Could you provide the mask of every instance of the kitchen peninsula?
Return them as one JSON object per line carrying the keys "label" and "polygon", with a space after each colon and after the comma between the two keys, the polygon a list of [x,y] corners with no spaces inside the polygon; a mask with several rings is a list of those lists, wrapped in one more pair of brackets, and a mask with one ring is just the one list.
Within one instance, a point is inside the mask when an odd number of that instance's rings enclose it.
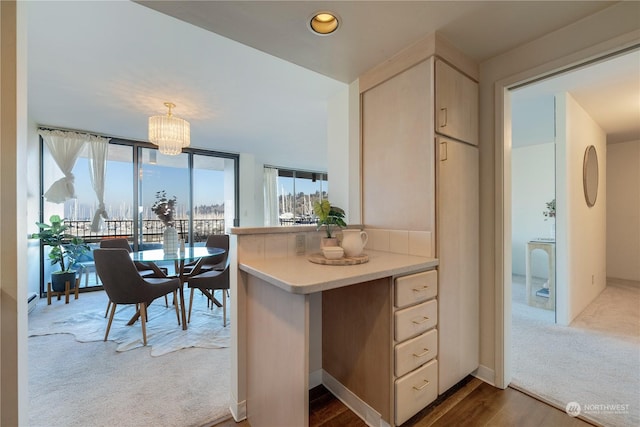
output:
{"label": "kitchen peninsula", "polygon": [[[321,265],[309,262],[307,257],[313,250],[299,256],[291,251],[296,235],[284,233],[265,238],[268,243],[256,244],[255,236],[242,235],[242,231],[235,230],[240,233],[238,247],[238,292],[244,296],[246,359],[246,414],[251,426],[307,426],[309,409],[308,390],[321,382],[371,425],[395,425],[394,416],[398,411],[394,397],[394,329],[398,295],[396,279],[430,273],[435,277],[438,260],[430,257],[365,249],[370,262],[348,266]],[[436,304],[428,304],[429,315],[420,314],[420,322],[410,323],[415,329],[412,336],[434,327],[437,320]],[[275,238],[284,252],[278,257],[264,257]],[[424,299],[433,298],[438,290],[436,280],[432,280]],[[248,256],[247,246],[259,247],[263,256]],[[419,298],[428,285],[408,292],[412,298]],[[313,246],[316,241],[309,242],[315,233],[307,233],[307,243]],[[431,394],[437,395],[435,380]],[[434,351],[426,361],[436,356]],[[434,320],[425,323],[428,316]]]}

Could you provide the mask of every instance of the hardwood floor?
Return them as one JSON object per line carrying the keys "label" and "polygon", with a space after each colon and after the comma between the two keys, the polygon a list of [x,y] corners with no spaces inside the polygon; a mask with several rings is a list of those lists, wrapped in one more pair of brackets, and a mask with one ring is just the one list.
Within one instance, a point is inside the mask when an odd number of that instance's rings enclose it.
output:
{"label": "hardwood floor", "polygon": [[[502,390],[491,386],[473,377],[469,377],[456,387],[402,425],[402,427],[447,427],[451,426],[532,427],[579,427],[592,425],[580,419],[570,417],[564,412],[512,388]],[[310,390],[310,408],[309,427],[366,427],[365,423],[322,386]],[[237,423],[231,419],[218,424],[212,427],[251,427],[247,420]]]}

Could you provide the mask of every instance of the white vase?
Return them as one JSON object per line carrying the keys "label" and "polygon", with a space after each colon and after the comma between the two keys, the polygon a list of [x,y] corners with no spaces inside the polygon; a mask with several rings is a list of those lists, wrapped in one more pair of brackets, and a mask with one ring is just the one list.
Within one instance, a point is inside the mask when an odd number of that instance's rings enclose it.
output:
{"label": "white vase", "polygon": [[163,233],[163,249],[166,254],[174,254],[178,252],[179,248],[179,242],[178,233],[176,229],[172,226],[167,226]]}

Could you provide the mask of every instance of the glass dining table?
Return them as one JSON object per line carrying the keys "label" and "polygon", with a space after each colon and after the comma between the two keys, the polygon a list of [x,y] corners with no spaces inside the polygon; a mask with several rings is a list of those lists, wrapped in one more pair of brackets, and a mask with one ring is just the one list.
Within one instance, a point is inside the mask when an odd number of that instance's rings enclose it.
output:
{"label": "glass dining table", "polygon": [[161,262],[174,261],[175,275],[180,279],[181,285],[178,290],[179,295],[182,323],[182,329],[187,330],[186,311],[184,301],[184,293],[182,285],[185,277],[184,270],[185,262],[190,262],[195,261],[201,258],[221,255],[225,253],[225,249],[200,246],[193,247],[185,247],[183,251],[181,250],[175,253],[165,253],[163,249],[154,249],[130,252],[130,255],[133,261],[158,263]]}

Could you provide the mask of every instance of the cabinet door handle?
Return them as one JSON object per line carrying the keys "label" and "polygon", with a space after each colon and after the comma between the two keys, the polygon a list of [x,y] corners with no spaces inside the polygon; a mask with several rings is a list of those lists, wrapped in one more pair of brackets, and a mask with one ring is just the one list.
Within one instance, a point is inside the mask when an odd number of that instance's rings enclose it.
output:
{"label": "cabinet door handle", "polygon": [[430,350],[426,348],[423,348],[424,351],[423,352],[419,354],[413,353],[413,356],[416,357],[422,357],[426,355],[430,352]]}
{"label": "cabinet door handle", "polygon": [[420,391],[421,390],[428,386],[430,383],[427,379],[423,380],[423,384],[419,386],[413,386],[413,389]]}
{"label": "cabinet door handle", "polygon": [[429,286],[427,285],[425,285],[420,288],[413,288],[413,291],[416,292],[420,292],[425,291]]}
{"label": "cabinet door handle", "polygon": [[444,141],[440,143],[440,161],[446,161],[447,159],[447,143],[448,142]]}
{"label": "cabinet door handle", "polygon": [[441,117],[440,123],[441,121],[440,127],[446,127],[448,123],[448,119],[447,108],[445,107],[440,109],[440,119]]}
{"label": "cabinet door handle", "polygon": [[424,323],[429,320],[429,317],[425,316],[422,316],[424,317],[420,320],[413,320],[411,321],[415,324],[420,324]]}

